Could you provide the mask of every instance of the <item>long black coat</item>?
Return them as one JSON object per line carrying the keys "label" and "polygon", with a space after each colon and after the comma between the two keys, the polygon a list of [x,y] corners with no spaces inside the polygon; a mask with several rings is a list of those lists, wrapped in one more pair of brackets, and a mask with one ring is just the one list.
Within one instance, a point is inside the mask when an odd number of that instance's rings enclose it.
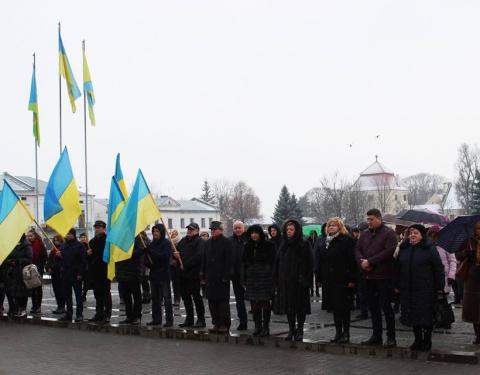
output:
{"label": "long black coat", "polygon": [[289,239],[286,235],[286,227],[283,228],[283,237],[284,239],[276,257],[274,269],[274,280],[276,287],[276,291],[274,301],[274,314],[288,314],[292,313],[303,314],[310,314],[311,310],[309,291],[313,274],[313,254],[309,242],[302,239],[302,227],[297,221],[289,220],[294,223],[296,229],[294,237]]}
{"label": "long black coat", "polygon": [[183,266],[183,270],[179,270],[179,276],[185,279],[198,280],[201,266],[202,257],[204,250],[205,241],[201,239],[198,235],[194,235],[196,236],[190,237],[186,236],[180,240],[177,246],[179,252],[182,260]]}
{"label": "long black coat", "polygon": [[347,235],[340,234],[331,241],[329,247],[326,246],[326,241],[319,247],[317,261],[317,274],[322,283],[322,309],[330,311],[347,310],[353,308],[353,295],[354,289],[347,287],[348,283],[355,283],[357,280],[357,265],[354,254],[354,241]]}
{"label": "long black coat", "polygon": [[61,247],[61,260],[60,264],[61,268],[61,279],[71,281],[77,281],[79,276],[80,277],[84,278],[86,270],[86,253],[85,246],[76,239],[70,241],[66,241]]}
{"label": "long black coat", "polygon": [[246,241],[246,235],[244,234],[238,238],[236,235],[231,236],[230,239],[232,243],[231,268],[231,281],[238,281],[242,282],[243,276],[243,270],[242,261],[244,249]]}
{"label": "long black coat", "polygon": [[89,268],[88,269],[88,278],[90,282],[105,281],[107,278],[107,264],[103,260],[103,255],[105,247],[106,239],[106,234],[102,234],[95,237],[89,241],[89,246],[92,251],[91,255],[87,256]]}
{"label": "long black coat", "polygon": [[205,249],[200,277],[206,284],[206,295],[209,300],[220,301],[229,301],[230,295],[230,277],[231,267],[232,245],[232,241],[221,234],[221,237],[208,239],[205,244]]}
{"label": "long black coat", "polygon": [[258,301],[272,300],[274,293],[273,271],[275,260],[275,256],[276,252],[274,243],[266,240],[265,235],[260,226],[251,226],[247,232],[247,238],[249,238],[253,228],[257,227],[257,232],[260,232],[260,241],[255,241],[249,240],[245,245],[242,261],[244,269],[244,282],[246,289],[245,300]]}
{"label": "long black coat", "polygon": [[139,234],[135,239],[134,245],[131,258],[121,261],[115,263],[115,269],[116,279],[121,282],[141,282],[142,274],[141,264],[142,258],[146,250],[144,245],[149,246],[148,238],[143,237],[143,242],[140,238]]}
{"label": "long black coat", "polygon": [[401,314],[401,322],[405,325],[433,326],[433,319],[434,305],[437,295],[437,291],[443,290],[445,282],[444,273],[444,268],[436,248],[428,239],[424,239],[415,245],[411,245],[409,241],[406,241],[400,245],[400,250],[395,265],[395,287],[400,290]]}
{"label": "long black coat", "polygon": [[33,254],[31,246],[28,240],[27,241],[23,235],[22,238],[13,250],[5,260],[2,266],[4,274],[4,278],[6,293],[14,297],[25,297],[29,295],[29,293],[24,284],[22,271],[25,266],[32,264],[33,258]]}

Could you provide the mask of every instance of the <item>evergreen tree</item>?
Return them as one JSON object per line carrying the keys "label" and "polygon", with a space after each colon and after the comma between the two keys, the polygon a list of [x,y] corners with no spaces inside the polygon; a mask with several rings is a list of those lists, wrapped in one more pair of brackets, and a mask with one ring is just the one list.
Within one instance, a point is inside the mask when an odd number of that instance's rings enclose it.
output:
{"label": "evergreen tree", "polygon": [[295,194],[292,194],[289,203],[290,210],[289,214],[289,218],[298,220],[302,225],[303,223],[303,214],[299,204],[299,202],[296,197]]}
{"label": "evergreen tree", "polygon": [[215,197],[211,188],[210,185],[207,180],[204,180],[203,186],[202,189],[202,194],[199,198],[206,202],[212,204],[215,202]]}
{"label": "evergreen tree", "polygon": [[284,221],[290,218],[290,211],[291,197],[287,187],[284,185],[281,190],[274,212],[272,219],[274,223],[280,226],[284,223]]}
{"label": "evergreen tree", "polygon": [[475,177],[472,188],[472,193],[471,212],[473,214],[480,214],[480,172],[477,168],[475,175]]}

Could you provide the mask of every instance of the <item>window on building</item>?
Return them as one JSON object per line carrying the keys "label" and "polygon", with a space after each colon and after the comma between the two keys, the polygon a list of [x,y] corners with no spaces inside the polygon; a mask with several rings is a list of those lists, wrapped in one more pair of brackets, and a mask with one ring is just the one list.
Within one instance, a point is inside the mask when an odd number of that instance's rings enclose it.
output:
{"label": "window on building", "polygon": [[201,218],[201,228],[205,228],[205,222],[206,224],[205,218]]}
{"label": "window on building", "polygon": [[168,229],[173,229],[173,219],[169,218],[168,219]]}
{"label": "window on building", "polygon": [[22,201],[26,201],[27,199],[27,198],[22,196],[21,199]]}
{"label": "window on building", "polygon": [[186,219],[182,218],[180,220],[180,227],[183,229],[185,226],[185,220]]}
{"label": "window on building", "polygon": [[213,219],[214,218],[209,218],[209,226],[211,226]]}
{"label": "window on building", "polygon": [[394,197],[395,201],[398,201],[398,196],[399,195],[395,194],[395,199]]}
{"label": "window on building", "polygon": [[406,201],[407,201],[407,195],[403,195],[403,200]]}
{"label": "window on building", "polygon": [[190,223],[194,223],[194,218],[190,218]]}

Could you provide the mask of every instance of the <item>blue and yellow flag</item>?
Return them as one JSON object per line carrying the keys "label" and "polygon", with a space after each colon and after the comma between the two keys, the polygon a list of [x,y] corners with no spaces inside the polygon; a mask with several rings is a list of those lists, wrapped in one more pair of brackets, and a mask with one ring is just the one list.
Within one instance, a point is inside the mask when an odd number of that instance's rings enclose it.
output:
{"label": "blue and yellow flag", "polygon": [[120,161],[120,155],[118,152],[116,159],[115,176],[114,176],[120,188],[125,199],[128,199],[128,193],[122,171]]}
{"label": "blue and yellow flag", "polygon": [[44,215],[45,223],[59,234],[64,237],[68,232],[76,223],[81,213],[80,197],[74,177],[66,146],[51,175],[46,188],[44,207]]}
{"label": "blue and yellow flag", "polygon": [[31,83],[31,87],[29,101],[28,110],[33,112],[33,134],[38,146],[40,143],[40,139],[39,118],[38,101],[37,97],[36,74],[35,63],[33,66],[33,70]]}
{"label": "blue and yellow flag", "polygon": [[19,240],[34,220],[33,216],[10,186],[6,180],[4,180],[4,186],[2,191],[0,194],[0,263],[1,265],[15,247]]}
{"label": "blue and yellow flag", "polygon": [[138,234],[147,228],[147,226],[153,223],[161,218],[161,214],[149,189],[141,170],[139,170],[137,176],[132,192],[117,220],[112,226],[110,233],[110,242],[115,245],[124,252],[131,254],[135,239]]}
{"label": "blue and yellow flag", "polygon": [[74,77],[62,40],[61,36],[60,29],[58,34],[59,40],[59,74],[65,78],[67,84],[67,88],[73,113],[77,112],[76,111],[75,100],[79,98],[81,94]]}
{"label": "blue and yellow flag", "polygon": [[84,95],[86,96],[90,121],[92,126],[95,126],[95,118],[94,111],[95,97],[93,88],[93,84],[91,78],[89,68],[86,57],[85,50],[85,44],[83,44],[83,81]]}
{"label": "blue and yellow flag", "polygon": [[125,205],[126,200],[123,195],[116,179],[112,175],[109,198],[107,232],[107,238],[103,255],[103,261],[108,264],[108,277],[111,281],[115,276],[115,262],[130,258],[130,254],[123,252],[116,246],[110,243],[110,230],[112,226],[116,221]]}

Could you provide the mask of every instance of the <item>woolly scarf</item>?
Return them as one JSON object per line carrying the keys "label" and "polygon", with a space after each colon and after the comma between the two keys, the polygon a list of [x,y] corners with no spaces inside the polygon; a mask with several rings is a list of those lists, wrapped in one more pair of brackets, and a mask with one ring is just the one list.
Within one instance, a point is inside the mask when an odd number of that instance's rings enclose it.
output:
{"label": "woolly scarf", "polygon": [[339,232],[338,232],[333,235],[327,235],[325,242],[326,244],[326,248],[328,249],[330,245],[334,238],[335,238],[341,233]]}

